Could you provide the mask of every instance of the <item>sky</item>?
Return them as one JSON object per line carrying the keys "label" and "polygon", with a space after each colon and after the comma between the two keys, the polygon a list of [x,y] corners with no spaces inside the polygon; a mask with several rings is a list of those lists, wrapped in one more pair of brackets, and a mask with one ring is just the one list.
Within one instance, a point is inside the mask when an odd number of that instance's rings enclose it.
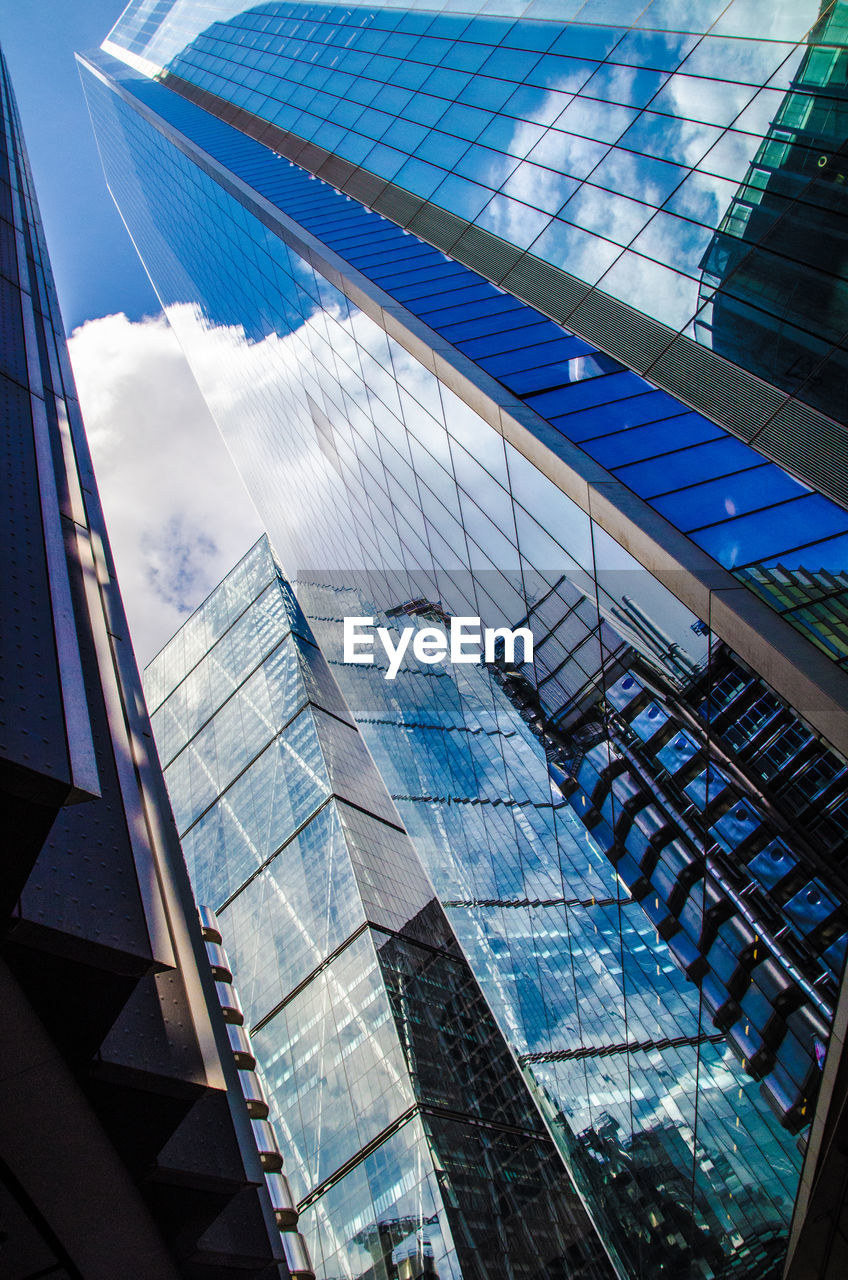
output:
{"label": "sky", "polygon": [[0,0],[0,40],[15,89],[111,542],[137,657],[143,667],[253,543],[263,529],[207,410],[106,187],[73,53],[98,47],[124,8],[120,0]]}
{"label": "sky", "polygon": [[14,85],[66,326],[69,332],[85,321],[121,309],[134,321],[160,312],[159,304],[106,187],[73,53],[97,48],[123,9],[122,0],[2,0],[0,7],[0,39]]}

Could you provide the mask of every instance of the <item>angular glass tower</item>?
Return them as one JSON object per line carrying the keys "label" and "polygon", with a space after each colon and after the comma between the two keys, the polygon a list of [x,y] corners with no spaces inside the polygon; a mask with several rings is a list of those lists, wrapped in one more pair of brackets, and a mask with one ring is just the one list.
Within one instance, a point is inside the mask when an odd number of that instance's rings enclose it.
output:
{"label": "angular glass tower", "polygon": [[314,1264],[320,1275],[491,1280],[529,1276],[565,1276],[604,1280],[613,1273],[453,934],[313,634],[263,537],[146,669],[153,727],[196,896],[215,909],[285,1158],[286,1170]]}
{"label": "angular glass tower", "polygon": [[[346,5],[175,1],[132,4],[83,73],[109,184],[334,674],[493,1014],[617,1270],[624,1276],[767,1276],[823,1274],[830,1254],[838,1275],[840,1053],[846,1012],[839,988],[848,940],[846,555],[842,388],[840,106],[844,5],[730,3],[633,2]],[[405,662],[392,682],[383,666],[344,663],[340,635],[344,617],[370,616],[390,630],[477,615],[489,626],[530,627],[536,643],[532,664],[497,654],[485,667]]]}

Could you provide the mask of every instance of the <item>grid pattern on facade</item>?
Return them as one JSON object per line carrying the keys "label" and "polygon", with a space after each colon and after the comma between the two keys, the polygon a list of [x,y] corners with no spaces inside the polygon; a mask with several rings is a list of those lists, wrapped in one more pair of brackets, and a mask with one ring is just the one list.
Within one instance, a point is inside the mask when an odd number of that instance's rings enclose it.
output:
{"label": "grid pattern on facade", "polygon": [[[185,80],[250,111],[372,177],[372,199],[388,181],[409,200],[456,219],[455,241],[464,227],[480,228],[516,250],[496,278],[513,291],[535,264],[562,269],[572,296],[560,318],[597,341],[596,294],[609,300],[618,326],[632,331],[634,365],[673,390],[682,384],[674,362],[698,359],[685,343],[695,339],[761,378],[840,421],[845,417],[843,343],[846,326],[839,217],[844,100],[845,19],[841,4],[788,0],[762,11],[743,0],[677,5],[664,0],[546,6],[435,5],[426,0],[406,6],[348,7],[332,4],[170,5],[146,52]],[[700,406],[742,421],[744,435],[759,427],[753,398],[770,418],[783,398],[747,380],[744,410],[721,403],[722,368],[700,359],[704,381],[717,380]],[[119,23],[111,48],[126,43]],[[557,280],[535,270],[550,291]],[[412,228],[428,237],[421,216]],[[637,313],[628,327],[625,307]]]}
{"label": "grid pattern on facade", "polygon": [[[290,565],[378,565],[389,573],[389,587],[376,593],[392,607],[424,597],[446,612],[512,621],[535,615],[552,657],[539,663],[534,683],[557,671],[548,710],[570,714],[593,684],[598,695],[616,683],[624,638],[657,678],[676,689],[698,676],[710,687],[706,627],[629,560],[620,547],[482,420],[227,191],[125,103],[94,85],[91,99],[110,163],[110,180],[169,308],[169,313]],[[546,755],[492,685],[451,691],[448,679],[406,672],[395,697],[375,671],[344,690],[432,877],[442,879],[453,919],[492,1009],[525,1067],[536,1096],[612,1248],[634,1274],[646,1274],[654,1247],[676,1265],[747,1265],[765,1275],[778,1266],[798,1177],[799,1151],[749,1068],[716,1034],[716,1023],[660,936],[647,904],[635,902],[580,818],[551,796]],[[274,180],[303,182],[324,218],[324,188],[257,149],[241,175],[259,188],[271,168]],[[200,118],[155,84],[138,93],[191,130]],[[218,158],[236,169],[245,159],[244,139],[219,133],[233,149]],[[597,368],[571,389],[630,375]],[[331,625],[341,611],[331,603],[314,611],[313,626]],[[338,202],[352,229],[362,214],[354,202]],[[635,1169],[635,1201],[621,1190]],[[298,494],[296,511],[279,500],[283,492]],[[205,147],[220,124],[206,119]],[[654,1222],[654,1235],[630,1228]],[[446,263],[445,288],[457,284]],[[477,279],[481,299],[492,286]]]}
{"label": "grid pattern on facade", "polygon": [[[136,80],[131,90],[316,236],[477,364],[715,559],[758,590],[758,578],[748,568],[781,564],[814,572],[841,570],[848,546],[848,515],[832,501],[812,492],[758,452],[518,300],[372,212],[355,206],[325,183],[311,182],[301,169],[273,157],[260,144],[152,84]],[[784,616],[837,661],[842,662],[841,643],[833,643],[833,617],[820,624],[816,612],[783,610]],[[760,592],[771,606],[781,608],[774,593]]]}
{"label": "grid pattern on facade", "polygon": [[[286,1161],[286,1173],[300,1210],[299,1222],[321,1277],[362,1274],[389,1280],[397,1257],[421,1255],[446,1280],[517,1275],[528,1253],[554,1268],[568,1260],[582,1280],[608,1280],[609,1267],[431,890],[311,633],[263,538],[148,668],[154,727],[192,881],[199,896],[215,906]],[[255,725],[260,722],[278,747],[271,770],[256,752]],[[279,655],[285,653],[281,686]]]}
{"label": "grid pattern on facade", "polygon": [[[134,141],[132,156],[111,178],[155,275],[169,283],[172,320],[188,351],[198,356],[209,332],[185,300],[199,296],[219,327],[227,316],[239,335],[217,362],[231,389],[241,378],[245,358],[264,374],[250,377],[249,404],[275,434],[283,422],[291,433],[285,483],[298,487],[310,537],[281,524],[280,488],[261,437],[245,444],[243,464],[256,478],[262,504],[294,563],[315,559],[357,565],[360,556],[398,568],[398,591],[409,581],[401,565],[421,565],[432,595],[452,600],[454,611],[523,618],[537,600],[525,595],[525,582],[540,596],[566,573],[582,570],[594,582],[622,563],[621,551],[551,484],[334,289],[113,95],[106,94],[94,110],[116,114]],[[640,1026],[639,1038],[661,1043],[699,1035],[701,1016],[698,1000],[670,957],[655,952],[655,929],[637,904],[626,902],[608,868],[600,883],[594,878],[607,864],[579,834],[560,836],[549,846],[560,888],[543,896],[574,897],[563,880],[558,841],[583,843],[582,865],[595,866],[582,898],[616,899],[613,907],[519,909],[511,912],[505,948],[500,908],[487,913],[490,938],[474,967],[512,1042],[524,1049],[554,1049],[574,1043],[629,1044],[628,1026]],[[674,1063],[659,1073],[655,1060],[628,1053],[533,1066],[530,1077],[576,1171],[597,1207],[609,1202],[610,1187],[593,1184],[591,1151],[598,1125],[614,1122],[651,1164],[654,1122],[699,1134],[695,1147],[667,1148],[687,1156],[685,1180],[710,1200],[711,1170],[720,1151],[749,1191],[734,1198],[735,1235],[752,1249],[764,1222],[790,1213],[799,1157],[731,1053],[697,1043],[687,1050],[655,1049]],[[513,847],[518,853],[514,897],[537,898],[532,881],[522,885],[524,860],[513,829],[500,827],[504,805],[449,807],[451,820],[467,816],[471,831],[449,830],[436,848]],[[623,570],[627,598],[638,595],[696,661],[705,648],[687,611],[638,571]],[[332,424],[345,485],[320,448],[306,390]],[[187,221],[172,213],[167,242],[147,211],[151,199],[161,218],[171,192],[206,215]],[[595,998],[600,981],[606,985],[609,1021],[584,1036],[574,1020],[577,1004],[604,1020]],[[596,639],[583,656],[587,676],[602,671],[603,653]],[[100,125],[115,156],[126,145],[107,114]],[[483,884],[461,897],[502,898],[501,890]],[[551,1022],[548,1006],[566,998],[576,1001]],[[244,421],[244,402],[224,411],[225,422]],[[479,782],[473,774],[458,794],[478,798]],[[249,273],[232,255],[239,244],[253,266]],[[546,765],[536,754],[534,768],[547,778]],[[771,1150],[767,1178],[759,1154]],[[553,533],[568,539],[570,552],[556,543]],[[531,841],[540,850],[546,841],[538,831]],[[545,530],[529,512],[545,513]],[[405,794],[435,794],[430,785]],[[257,245],[263,268],[255,272]]]}

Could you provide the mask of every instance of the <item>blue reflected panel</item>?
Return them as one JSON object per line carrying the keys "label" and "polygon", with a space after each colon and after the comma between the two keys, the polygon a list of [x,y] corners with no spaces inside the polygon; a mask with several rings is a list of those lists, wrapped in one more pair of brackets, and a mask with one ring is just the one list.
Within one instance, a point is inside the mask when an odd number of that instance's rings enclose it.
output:
{"label": "blue reflected panel", "polygon": [[[222,794],[216,796],[197,822],[181,835],[183,850],[201,900],[216,905],[224,901],[243,880],[266,861],[325,800],[331,791],[312,716],[307,708],[280,734]],[[165,776],[176,814],[181,793],[172,785],[170,768]],[[182,775],[178,776],[177,785],[182,786]]]}
{"label": "blue reflected panel", "polygon": [[[586,446],[586,452],[591,452],[591,446],[587,442],[623,431],[665,420],[669,436],[669,447],[681,447],[704,439],[719,438],[721,430],[698,415],[681,413],[683,407],[663,392],[646,390],[643,394],[632,396],[620,402],[611,402],[557,420],[556,425],[571,439]],[[613,448],[618,442],[625,445],[625,441],[611,441]]]}
{"label": "blue reflected panel", "polygon": [[[691,414],[637,427],[605,437],[599,437],[586,442],[586,451],[598,461],[612,469],[623,472],[629,463],[642,462],[649,483],[666,464],[675,466],[675,460],[682,457],[679,452],[688,448],[711,449],[704,459],[715,456],[715,464],[723,469],[728,460],[731,466],[741,456],[735,452],[735,445],[741,450],[745,447],[728,438],[719,429],[698,415]],[[683,457],[676,465],[684,471],[689,458]]]}
{"label": "blue reflected panel", "polygon": [[[798,570],[797,583],[803,598],[796,603],[813,602],[821,598],[822,584],[826,589],[837,590],[835,583],[831,585],[830,574],[839,575],[835,581],[839,582],[848,561],[848,537],[843,535],[821,541],[815,540],[804,546],[762,560],[762,567],[766,569],[780,566],[788,570]],[[817,619],[814,606],[809,612],[798,610],[786,615],[790,619],[800,614],[805,620],[803,626],[808,627],[810,636],[816,636],[816,621],[824,629],[833,633],[837,648],[841,648],[844,643],[840,624],[844,617],[841,610],[834,616],[826,608]]]}
{"label": "blue reflected panel", "polygon": [[710,482],[700,483],[665,498],[659,498],[654,504],[658,510],[680,528],[688,530],[719,522],[725,518],[781,502],[804,493],[804,487],[779,468],[766,464]]}
{"label": "blue reflected panel", "polygon": [[[813,543],[804,557],[817,567],[826,562],[830,543],[840,550],[844,544],[844,536],[848,529],[848,516],[833,504],[815,495],[808,495],[778,505],[768,510],[729,520],[725,523],[693,534],[693,539],[726,567],[733,568],[765,560],[771,553],[770,549],[778,538],[790,552]],[[836,535],[829,540],[827,535]]]}
{"label": "blue reflected panel", "polygon": [[[686,449],[682,439],[678,449],[654,457],[635,466],[618,467],[610,462],[617,475],[640,495],[649,496],[687,488],[703,480],[729,475],[755,463],[756,457],[747,446],[738,441],[726,437]],[[797,492],[804,492],[798,485]]]}
{"label": "blue reflected panel", "polygon": [[716,768],[710,767],[700,774],[683,788],[685,795],[697,806],[699,810],[703,811],[726,791],[728,785],[726,780]]}
{"label": "blue reflected panel", "polygon": [[[358,1276],[371,1275],[388,1280],[392,1251],[413,1259],[418,1254],[431,1263],[440,1280],[462,1280],[462,1273],[420,1119],[413,1119],[331,1188],[302,1214],[298,1226],[306,1237],[319,1280],[331,1280],[340,1275]],[[389,1224],[388,1258],[384,1257],[381,1238],[387,1227],[378,1232],[376,1223]]]}
{"label": "blue reflected panel", "polygon": [[576,412],[595,405],[626,398],[631,395],[637,395],[645,390],[645,384],[637,375],[627,372],[621,372],[584,382],[577,386],[565,388],[529,398],[528,404],[544,417],[555,419],[570,412]]}
{"label": "blue reflected panel", "polygon": [[286,1170],[298,1200],[346,1162],[410,1107],[415,1100],[369,932],[354,941],[262,1028],[253,1032],[252,1039],[272,1106],[272,1116],[287,1141]]}
{"label": "blue reflected panel", "polygon": [[[269,1014],[289,992],[312,972],[366,920],[336,804],[326,805],[281,852],[250,878],[219,916],[230,958],[237,972],[239,992],[249,1026]],[[237,864],[230,873],[231,884],[240,873]]]}

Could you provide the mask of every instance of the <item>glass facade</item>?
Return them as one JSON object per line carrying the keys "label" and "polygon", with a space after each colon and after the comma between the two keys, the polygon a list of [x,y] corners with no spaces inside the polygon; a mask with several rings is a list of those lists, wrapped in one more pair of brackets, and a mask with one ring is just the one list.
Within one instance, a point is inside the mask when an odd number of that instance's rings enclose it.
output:
{"label": "glass facade", "polygon": [[761,377],[818,404],[842,423],[846,417],[845,384],[839,372],[845,358],[836,354],[846,327],[844,288],[841,186],[844,182],[846,11],[843,5],[822,5],[822,12],[809,37],[803,57],[751,163],[702,260],[702,307],[694,324],[701,340],[733,360],[744,349],[749,367]]}
{"label": "glass facade", "polygon": [[313,635],[263,538],[147,669],[146,684],[154,731],[196,896],[216,910],[300,1215],[318,1277],[488,1279],[565,1275],[601,1280],[613,1273],[455,939]]}
{"label": "glass facade", "polygon": [[[477,179],[439,133],[428,99],[443,98],[452,123],[488,111],[481,133],[465,140],[471,163],[501,108],[488,81],[519,76],[536,106],[555,89],[531,80],[530,60],[584,58],[594,77],[616,48],[666,50],[665,82],[699,49],[686,110],[728,143],[733,122],[707,120],[709,102],[746,108],[734,85],[772,104],[721,201],[730,210],[782,101],[808,74],[807,32],[819,15],[770,5],[772,48],[759,48],[756,7],[655,4],[639,20],[627,4],[586,5],[583,24],[532,6],[515,22],[497,5],[484,19],[386,4],[381,10],[300,4],[131,6],[102,54],[86,59],[86,87],[110,185],[193,369],[262,514],[326,661],[309,669],[317,710],[303,702],[304,645],[282,638],[217,725],[204,708],[216,685],[202,671],[154,694],[160,747],[170,733],[168,703],[191,727],[200,754],[168,765],[187,856],[239,942],[254,948],[244,995],[259,1023],[290,994],[298,1027],[319,1018],[323,991],[346,991],[345,1017],[394,1018],[398,991],[376,944],[382,985],[367,1005],[375,947],[362,932],[353,969],[334,950],[356,925],[351,880],[381,897],[366,919],[403,933],[416,897],[389,842],[372,869],[373,841],[344,825],[365,809],[383,838],[403,823],[477,982],[620,1275],[776,1278],[783,1263],[848,943],[848,885],[845,881],[845,510],[737,437],[755,400],[727,387],[740,415],[699,413],[697,364],[677,397],[640,361],[640,320],[663,303],[624,295],[633,323],[608,313],[618,343],[633,340],[629,366],[529,304],[518,285],[459,251],[471,208],[452,207],[457,253],[434,248],[434,189],[406,228],[365,194],[352,198],[345,165],[355,164],[362,191],[377,174],[378,139],[351,160],[352,113],[394,101],[393,120],[425,127],[452,199]],[[309,1030],[302,1069],[281,1065],[313,1097],[286,1118],[300,1150],[300,1195],[354,1218],[370,1155],[337,1185],[321,1180],[366,1149],[357,1121],[384,1134],[426,1086],[389,1073],[375,1095],[367,1060],[351,1063],[356,1115],[328,1133],[312,1120],[323,1087],[311,1065],[323,1032]],[[392,682],[381,665],[355,666],[341,661],[342,619],[370,615],[390,629],[478,615],[487,626],[530,627],[535,641],[533,664],[497,657],[485,667],[405,662]],[[325,829],[318,854],[297,833],[319,799],[338,812],[344,835]],[[719,205],[712,229],[703,224],[692,306],[707,307],[701,259],[718,275]],[[282,899],[270,853],[289,830],[297,872]],[[285,950],[250,942],[249,922],[288,918]],[[349,121],[330,137],[284,115],[290,106]],[[780,38],[785,79],[757,91]],[[350,709],[326,715],[330,667]],[[720,45],[674,30],[693,12]],[[283,133],[314,139],[297,164],[285,153]],[[489,68],[469,60],[471,47],[511,53]],[[597,97],[590,144],[610,150]],[[379,771],[358,767],[354,722]],[[251,768],[239,766],[233,726],[251,743]],[[734,54],[738,85],[707,74]],[[236,657],[252,643],[234,621],[228,643]],[[602,46],[605,22],[626,23],[614,45]],[[350,1277],[367,1275],[365,1254],[347,1256]],[[302,992],[297,985],[323,956],[331,962]],[[261,725],[281,712],[288,719],[263,743]],[[703,149],[679,181],[692,193]],[[610,203],[595,239],[616,229]],[[426,79],[400,85],[422,62]],[[276,1046],[296,1040],[277,1023]]]}
{"label": "glass facade", "polygon": [[[360,210],[326,184],[317,189],[303,171],[270,156],[266,148],[157,85],[124,76],[137,100],[150,106],[301,225],[415,316],[497,383],[497,395],[513,401],[521,423],[571,463],[575,445],[588,465],[592,461],[716,561],[758,589],[760,578],[746,571],[753,566],[840,572],[848,549],[848,517],[841,506],[819,495],[718,426],[570,334],[550,320],[374,213]],[[277,301],[266,296],[252,308],[234,308],[234,295],[224,283],[233,266],[221,261],[215,300],[201,283],[210,254],[221,260],[222,250],[181,231],[179,262],[148,217],[143,224],[149,251],[169,260],[165,304],[204,297],[204,309],[214,302],[215,324],[241,327],[248,341],[266,338]],[[161,182],[166,160],[186,191],[193,164],[152,139],[113,179],[143,218],[144,191]],[[835,599],[827,627],[819,625],[820,610],[787,610],[783,616],[839,662],[843,660],[840,644],[829,633],[845,631]],[[331,553],[311,541],[288,564],[338,565],[349,561],[343,536]],[[265,245],[270,260],[260,275],[273,295],[287,246]],[[223,208],[226,202],[211,177],[194,174],[192,184],[200,183]],[[320,297],[317,284],[309,301],[297,304],[302,318]],[[333,436],[318,432],[325,452],[334,450]],[[129,146],[137,148],[139,124],[130,124]],[[129,141],[112,130],[113,145],[126,151]],[[334,332],[328,340],[339,351],[343,338]],[[504,546],[498,567],[512,566]],[[426,564],[426,557],[413,552],[412,565]],[[287,329],[293,324],[294,312],[285,315]],[[774,606],[774,593],[761,593]],[[325,281],[322,296],[332,296]]]}
{"label": "glass facade", "polygon": [[152,6],[136,0],[112,32],[107,48],[130,51],[177,89],[188,84],[311,146],[307,167],[332,154],[336,186],[346,168],[369,174],[371,199],[389,184],[397,198],[382,210],[425,236],[447,215],[451,255],[478,252],[488,274],[515,293],[534,280],[560,320],[591,340],[626,322],[630,308],[649,321],[613,352],[672,390],[684,387],[667,356],[671,343],[679,360],[697,361],[696,342],[771,384],[770,394],[746,379],[747,404],[729,404],[719,383],[726,365],[697,362],[706,384],[696,404],[805,474],[804,451],[790,448],[772,419],[790,395],[839,422],[845,417],[845,288],[841,224],[846,5],[832,0],[783,0],[779,3],[643,0],[482,4],[469,0],[399,5],[179,3]]}
{"label": "glass facade", "polygon": [[[810,877],[812,846],[838,862],[844,855],[845,763],[818,745],[804,763],[810,732],[720,643],[712,642],[709,660],[657,696],[657,674],[631,646],[605,656],[603,701],[598,688],[570,702],[570,715],[552,713],[545,673],[561,662],[564,623],[580,597],[562,586],[530,613],[537,639],[535,683],[512,664],[465,668],[462,677],[409,660],[392,683],[341,662],[341,618],[376,611],[375,595],[352,598],[341,574],[298,583],[300,595],[465,952],[581,1188],[628,1273],[642,1276],[703,1266],[706,1274],[779,1274],[785,1245],[780,1219],[791,1210],[799,1163],[793,1136],[806,1128],[848,938],[833,892]],[[808,848],[767,810],[782,804],[811,824]],[[390,614],[428,626],[441,615],[419,596]],[[811,969],[805,951],[820,940],[819,968]],[[815,801],[827,785],[834,787],[827,807]]]}

